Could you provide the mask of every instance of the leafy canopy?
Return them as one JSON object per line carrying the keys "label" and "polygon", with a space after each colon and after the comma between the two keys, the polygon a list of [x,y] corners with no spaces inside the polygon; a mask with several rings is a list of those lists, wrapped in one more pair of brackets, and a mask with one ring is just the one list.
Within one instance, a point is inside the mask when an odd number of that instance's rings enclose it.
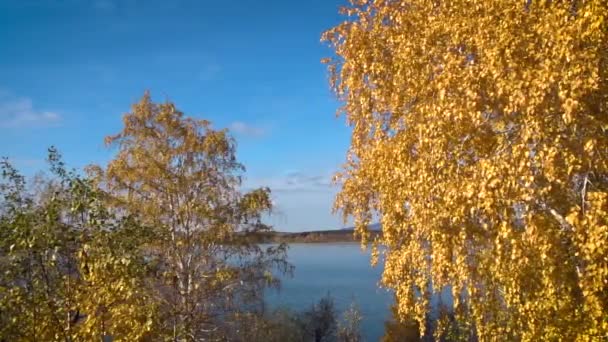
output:
{"label": "leafy canopy", "polygon": [[365,227],[376,213],[380,216],[384,235],[377,242],[386,246],[383,284],[396,290],[398,311],[402,318],[414,317],[422,327],[432,293],[450,285],[458,321],[468,323],[472,333],[485,341],[497,336],[515,340],[575,339],[592,340],[608,334],[608,85],[608,4],[602,0],[540,1],[470,0],[439,1],[425,0],[354,0],[343,11],[350,19],[324,33],[323,37],[335,50],[335,58],[327,59],[334,91],[344,104],[342,111],[353,128],[352,141],[344,171],[337,177],[344,183],[335,205],[346,216],[353,215],[365,243],[368,237]]}
{"label": "leafy canopy", "polygon": [[116,210],[131,213],[144,223],[153,239],[145,247],[147,259],[155,265],[157,277],[151,279],[151,287],[161,315],[159,334],[175,340],[193,340],[223,338],[234,323],[239,312],[261,303],[264,287],[278,286],[278,280],[271,271],[288,272],[292,269],[286,262],[286,245],[262,247],[252,237],[270,232],[271,228],[262,223],[262,215],[271,211],[270,191],[266,188],[256,189],[246,193],[241,192],[241,174],[245,169],[235,158],[235,143],[226,130],[214,130],[208,121],[186,117],[171,102],[154,103],[147,92],[138,103],[134,104],[130,113],[125,114],[123,131],[106,138],[106,144],[118,147],[117,156],[105,167],[93,166],[88,169],[107,194],[108,203]]}
{"label": "leafy canopy", "polygon": [[4,339],[14,341],[96,340],[112,334],[118,342],[138,340],[148,335],[152,326],[155,310],[148,300],[142,276],[147,268],[137,249],[142,240],[138,223],[128,217],[118,219],[105,209],[100,193],[89,180],[66,170],[57,151],[53,147],[49,151],[49,160],[52,178],[39,178],[35,183],[36,187],[30,187],[23,176],[6,160],[0,162],[2,174],[0,185],[0,303],[0,335]]}

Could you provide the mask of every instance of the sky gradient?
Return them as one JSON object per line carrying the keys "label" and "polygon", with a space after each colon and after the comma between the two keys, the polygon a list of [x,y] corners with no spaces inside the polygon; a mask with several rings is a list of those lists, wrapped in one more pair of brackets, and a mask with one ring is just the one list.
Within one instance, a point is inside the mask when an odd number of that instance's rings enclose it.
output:
{"label": "sky gradient", "polygon": [[337,13],[344,1],[334,0],[195,1],[81,0],[0,0],[0,156],[8,156],[18,168],[28,175],[45,168],[46,149],[53,144],[60,150],[69,166],[79,168],[92,163],[105,164],[116,152],[103,147],[103,137],[120,131],[122,115],[149,89],[155,101],[171,100],[187,115],[212,121],[216,128],[229,128],[238,142],[238,158],[247,168],[245,187],[270,186],[277,209],[269,222],[282,231],[295,231],[340,228],[344,226],[340,218],[331,214],[331,208],[337,188],[330,186],[331,175],[343,164],[350,139],[350,131],[343,118],[335,115],[338,103],[329,89],[327,71],[319,59],[331,55],[331,50],[320,42],[320,33],[344,20]]}

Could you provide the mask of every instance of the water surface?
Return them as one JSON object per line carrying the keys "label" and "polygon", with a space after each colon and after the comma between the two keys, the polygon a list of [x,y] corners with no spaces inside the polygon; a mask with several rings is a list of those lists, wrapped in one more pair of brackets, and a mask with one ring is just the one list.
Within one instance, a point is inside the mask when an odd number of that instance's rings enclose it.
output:
{"label": "water surface", "polygon": [[271,306],[285,306],[298,311],[309,309],[311,305],[329,293],[334,298],[337,310],[342,311],[348,308],[353,301],[357,303],[363,317],[361,329],[366,341],[378,341],[382,337],[384,329],[384,322],[390,318],[390,306],[394,297],[389,291],[378,286],[382,271],[381,264],[374,268],[370,264],[370,250],[362,251],[358,243],[305,243],[301,244],[290,244],[287,260],[295,266],[294,277],[283,278],[280,292],[268,292],[266,299]]}

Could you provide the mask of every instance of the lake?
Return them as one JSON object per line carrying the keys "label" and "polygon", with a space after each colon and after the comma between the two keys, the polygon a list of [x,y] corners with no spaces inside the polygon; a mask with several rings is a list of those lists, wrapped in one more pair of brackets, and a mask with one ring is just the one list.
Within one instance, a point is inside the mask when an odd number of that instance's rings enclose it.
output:
{"label": "lake", "polygon": [[370,264],[370,250],[362,251],[358,243],[310,243],[306,244],[290,244],[287,260],[295,266],[294,277],[283,278],[280,292],[273,291],[266,294],[267,302],[272,306],[284,306],[299,311],[308,309],[321,298],[329,293],[334,298],[337,310],[342,311],[348,308],[354,300],[357,304],[363,317],[361,324],[361,331],[366,341],[379,341],[384,331],[384,322],[390,318],[390,306],[393,301],[392,293],[377,286],[381,276],[382,270],[381,264],[374,268]]}

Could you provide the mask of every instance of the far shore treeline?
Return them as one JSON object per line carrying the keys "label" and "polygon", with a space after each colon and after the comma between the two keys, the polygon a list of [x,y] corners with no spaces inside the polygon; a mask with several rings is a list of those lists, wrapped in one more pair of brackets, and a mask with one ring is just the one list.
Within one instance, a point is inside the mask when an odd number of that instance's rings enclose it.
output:
{"label": "far shore treeline", "polygon": [[[346,228],[342,229],[318,230],[295,232],[271,231],[259,234],[259,233],[251,237],[262,243],[333,243],[346,242],[359,243],[360,241],[355,233],[354,228]],[[370,231],[371,237],[379,237],[382,231],[374,229]]]}

